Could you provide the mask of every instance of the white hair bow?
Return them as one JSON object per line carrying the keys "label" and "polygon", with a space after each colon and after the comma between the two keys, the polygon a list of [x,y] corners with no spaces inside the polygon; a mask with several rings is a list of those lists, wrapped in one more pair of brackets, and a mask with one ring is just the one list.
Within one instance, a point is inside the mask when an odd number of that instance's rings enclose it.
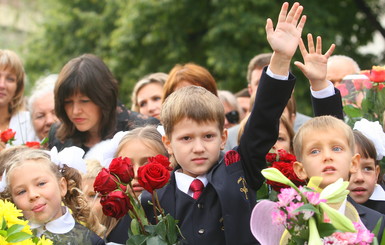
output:
{"label": "white hair bow", "polygon": [[58,152],[56,147],[53,147],[49,153],[51,158],[52,163],[53,162],[57,165],[62,168],[65,163],[68,167],[74,168],[78,170],[83,173],[86,173],[87,170],[85,161],[83,159],[83,155],[85,154],[84,150],[80,148],[75,146],[71,146],[71,147],[64,148],[62,151]]}
{"label": "white hair bow", "polygon": [[382,127],[378,121],[373,122],[369,121],[368,120],[363,118],[359,121],[356,122],[353,129],[358,130],[370,140],[372,141],[376,149],[377,155],[377,160],[381,160],[385,154],[385,134]]}
{"label": "white hair bow", "polygon": [[7,186],[6,174],[6,170],[4,170],[0,183],[0,193],[4,192]]}

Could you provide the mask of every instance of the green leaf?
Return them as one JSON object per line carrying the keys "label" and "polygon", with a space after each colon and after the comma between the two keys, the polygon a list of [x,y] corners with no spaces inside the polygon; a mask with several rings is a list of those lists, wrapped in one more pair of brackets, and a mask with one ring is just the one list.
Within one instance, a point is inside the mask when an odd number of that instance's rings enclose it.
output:
{"label": "green leaf", "polygon": [[179,231],[177,227],[175,226],[177,225],[175,219],[169,214],[167,214],[165,218],[166,218],[167,227],[167,231],[168,231],[166,235],[167,235],[167,239],[166,239],[169,243],[173,244],[177,242],[177,238],[178,238],[177,234]]}
{"label": "green leaf", "polygon": [[315,213],[319,214],[319,210],[314,206],[311,204],[305,204],[300,207],[294,210],[294,212],[307,211],[311,211]]}
{"label": "green leaf", "polygon": [[167,220],[164,219],[160,220],[158,224],[155,227],[155,234],[156,234],[162,238],[163,240],[167,240],[166,235],[167,237],[167,226],[166,221]]}
{"label": "green leaf", "polygon": [[7,236],[7,231],[3,230],[0,230],[0,236],[5,237]]}
{"label": "green leaf", "polygon": [[146,242],[147,245],[169,245],[159,236],[153,236],[155,237],[150,237]]}
{"label": "green leaf", "polygon": [[140,233],[140,227],[139,223],[137,219],[132,219],[130,226],[132,235],[139,235]]}
{"label": "green leaf", "polygon": [[137,235],[129,237],[129,238],[126,243],[128,245],[145,245],[146,243],[147,238],[148,240],[148,236],[140,234],[141,235]]}
{"label": "green leaf", "polygon": [[13,225],[7,230],[8,236],[9,236],[16,233],[21,231],[24,227],[24,225],[16,224],[14,225]]}
{"label": "green leaf", "polygon": [[372,232],[373,232],[373,235],[374,233],[376,237],[379,233],[379,232],[381,225],[382,221],[382,217],[380,217],[380,218],[377,222],[375,227]]}
{"label": "green leaf", "polygon": [[334,226],[330,223],[326,223],[322,222],[322,223],[317,224],[317,226],[319,233],[321,237],[326,237],[332,235],[333,233],[337,231]]}
{"label": "green leaf", "polygon": [[23,241],[28,239],[32,237],[33,236],[24,232],[18,232],[8,236],[6,240],[7,242],[11,243],[15,243]]}
{"label": "green leaf", "polygon": [[264,182],[260,189],[257,192],[257,200],[268,199],[269,197],[269,190],[267,184]]}
{"label": "green leaf", "polygon": [[362,110],[358,108],[353,106],[354,105],[345,105],[343,108],[343,110],[348,117],[353,118],[361,118],[362,116]]}
{"label": "green leaf", "polygon": [[157,234],[155,233],[156,231],[156,226],[154,225],[147,225],[143,227],[145,228],[145,230],[151,234],[154,235],[152,234]]}

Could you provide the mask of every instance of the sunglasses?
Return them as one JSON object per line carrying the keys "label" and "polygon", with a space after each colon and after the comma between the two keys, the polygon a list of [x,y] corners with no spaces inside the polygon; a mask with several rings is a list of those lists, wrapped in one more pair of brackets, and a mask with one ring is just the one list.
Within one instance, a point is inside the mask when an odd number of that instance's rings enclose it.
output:
{"label": "sunglasses", "polygon": [[239,123],[240,118],[239,115],[238,111],[234,110],[232,111],[231,111],[225,114],[225,116],[228,122],[232,124],[236,124]]}

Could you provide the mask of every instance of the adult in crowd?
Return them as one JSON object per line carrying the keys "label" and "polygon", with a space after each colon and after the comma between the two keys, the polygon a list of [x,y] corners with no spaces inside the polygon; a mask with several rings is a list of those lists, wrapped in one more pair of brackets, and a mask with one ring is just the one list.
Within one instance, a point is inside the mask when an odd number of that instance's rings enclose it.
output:
{"label": "adult in crowd", "polygon": [[111,138],[118,131],[126,131],[145,124],[158,124],[159,120],[127,110],[122,104],[118,102],[118,83],[109,69],[101,59],[94,55],[90,54],[84,54],[69,61],[62,69],[60,73],[54,90],[55,98],[55,112],[61,123],[52,125],[49,135],[49,147],[57,147],[59,151],[65,147],[74,145],[80,147],[87,152],[93,146],[101,141]]}
{"label": "adult in crowd", "polygon": [[245,115],[247,114],[250,108],[249,109],[250,101],[250,95],[248,89],[249,88],[245,88],[235,93],[235,96],[239,105],[240,105]]}
{"label": "adult in crowd", "polygon": [[345,76],[353,74],[359,74],[360,72],[360,68],[356,61],[354,60],[350,57],[343,55],[333,55],[328,59],[327,68],[327,75],[326,79],[330,81],[336,86],[342,81]]}
{"label": "adult in crowd", "polygon": [[[23,64],[19,56],[13,51],[4,49],[0,50],[0,127],[0,131],[11,129],[16,132],[15,139],[12,145],[19,145],[24,144],[28,141],[35,141],[35,134],[31,122],[30,113],[25,110],[24,101],[25,74]],[[6,146],[1,142],[0,149],[2,149]]]}
{"label": "adult in crowd", "polygon": [[54,89],[58,76],[57,74],[53,74],[46,77],[40,79],[36,82],[31,94],[28,100],[28,108],[31,114],[32,123],[34,128],[37,139],[35,140],[41,141],[48,136],[49,131],[51,127],[54,123],[58,122],[55,112],[54,97]]}
{"label": "adult in crowd", "polygon": [[162,102],[171,94],[171,93],[180,88],[191,85],[200,86],[205,88],[212,93],[218,97],[217,87],[216,82],[214,78],[207,69],[201,66],[191,63],[186,64],[182,65],[179,64],[175,65],[169,73],[169,77],[164,85]]}
{"label": "adult in crowd", "polygon": [[224,107],[225,115],[225,123],[224,127],[228,129],[238,124],[244,117],[245,116],[242,109],[238,104],[236,97],[230,91],[224,90],[218,90],[218,96]]}
{"label": "adult in crowd", "polygon": [[169,76],[165,73],[159,72],[157,73],[153,73],[146,76],[137,82],[133,90],[131,98],[132,100],[132,110],[148,116],[154,117],[158,119],[160,118],[160,112],[162,101],[163,86]]}

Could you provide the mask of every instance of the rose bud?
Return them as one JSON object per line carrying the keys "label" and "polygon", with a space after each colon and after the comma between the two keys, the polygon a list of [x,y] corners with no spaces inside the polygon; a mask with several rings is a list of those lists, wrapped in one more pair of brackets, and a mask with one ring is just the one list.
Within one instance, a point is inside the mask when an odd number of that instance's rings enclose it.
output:
{"label": "rose bud", "polygon": [[1,141],[5,143],[6,143],[11,140],[11,141],[13,140],[16,133],[16,132],[11,129],[8,129],[4,131],[1,134]]}
{"label": "rose bud", "polygon": [[95,179],[94,184],[94,191],[99,192],[103,195],[104,195],[117,189],[118,185],[117,184],[118,181],[116,177],[110,174],[110,173],[107,169],[103,168],[99,173]]}
{"label": "rose bud", "polygon": [[113,159],[109,167],[110,173],[112,173],[116,175],[120,180],[122,182],[126,184],[130,182],[134,177],[134,170],[130,159],[126,157],[122,158],[123,157],[120,157]]}
{"label": "rose bud", "polygon": [[172,168],[170,166],[171,163],[170,162],[168,158],[169,157],[164,156],[160,154],[159,154],[154,157],[149,157],[148,159],[148,163],[153,162],[159,163],[165,167],[170,171],[172,171]]}

